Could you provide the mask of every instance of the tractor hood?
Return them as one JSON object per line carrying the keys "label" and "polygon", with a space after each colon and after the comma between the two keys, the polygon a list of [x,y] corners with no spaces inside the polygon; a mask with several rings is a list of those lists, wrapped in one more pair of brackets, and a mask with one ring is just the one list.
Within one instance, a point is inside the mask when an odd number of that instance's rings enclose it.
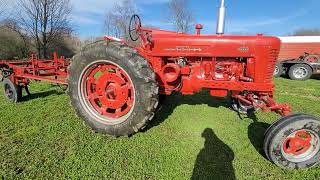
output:
{"label": "tractor hood", "polygon": [[193,35],[182,33],[173,32],[171,31],[156,30],[151,32],[152,43],[151,49],[152,47],[152,54],[155,56],[192,56],[215,57],[254,57],[258,52],[260,48],[258,47],[267,47],[279,51],[281,42],[279,38],[275,37],[268,36],[264,36],[260,34],[255,36],[246,36],[224,35]]}

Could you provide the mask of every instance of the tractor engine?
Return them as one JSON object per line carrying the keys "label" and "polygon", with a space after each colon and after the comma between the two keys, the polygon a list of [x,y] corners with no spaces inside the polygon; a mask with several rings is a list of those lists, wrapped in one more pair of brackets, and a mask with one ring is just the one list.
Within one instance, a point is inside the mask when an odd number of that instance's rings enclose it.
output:
{"label": "tractor engine", "polygon": [[[162,93],[166,94],[170,94],[174,91],[182,90],[180,89],[183,88],[182,83],[189,83],[193,81],[195,85],[197,81],[209,81],[214,80],[222,82],[225,81],[231,81],[235,82],[240,81],[250,82],[254,80],[250,77],[246,77],[246,73],[251,71],[246,70],[247,66],[247,59],[243,58],[200,58],[180,57],[177,58],[167,58],[164,60],[165,64],[162,68],[157,75],[161,83],[161,88]],[[187,94],[192,94],[197,91],[201,90],[201,87],[192,86],[195,88],[193,90],[186,88],[186,91],[181,91],[182,93]]]}
{"label": "tractor engine", "polygon": [[272,77],[280,46],[280,41],[278,38],[260,35],[254,36],[197,35],[192,35],[153,29],[147,39],[151,39],[150,44],[136,48],[148,61],[154,70],[157,76],[157,81],[159,82],[161,94],[169,95],[175,92],[180,92],[183,94],[193,94],[208,88],[213,96],[226,96],[230,90],[235,93],[246,91],[257,91],[273,95],[274,85],[272,81]]}
{"label": "tractor engine", "polygon": [[[204,89],[208,90],[212,96],[225,97],[231,94],[235,104],[246,110],[249,108],[259,108],[264,111],[271,110],[283,115],[288,115],[291,111],[290,106],[286,104],[278,104],[273,101],[274,85],[272,80],[274,68],[278,57],[281,42],[278,38],[259,34],[255,36],[235,36],[219,34],[215,35],[201,35],[201,28],[204,26],[197,24],[195,35],[157,29],[147,29],[139,26],[135,28],[140,30],[139,36],[141,40],[141,45],[135,48],[148,62],[151,66],[155,74],[159,87],[159,93],[163,95],[170,95],[175,92],[191,95],[196,93]],[[140,23],[134,23],[135,26]]]}
{"label": "tractor engine", "polygon": [[[215,65],[215,69],[213,69],[213,79],[227,81],[235,81],[240,80],[240,77],[244,77],[243,76],[245,65],[246,64],[242,62],[237,59],[218,59]],[[248,78],[248,82],[249,81],[252,79]]]}

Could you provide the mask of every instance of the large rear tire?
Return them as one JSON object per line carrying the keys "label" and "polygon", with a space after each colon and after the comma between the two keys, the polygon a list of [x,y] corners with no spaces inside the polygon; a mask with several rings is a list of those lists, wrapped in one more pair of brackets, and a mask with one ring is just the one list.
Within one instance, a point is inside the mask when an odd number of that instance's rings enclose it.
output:
{"label": "large rear tire", "polygon": [[117,42],[99,41],[87,47],[79,54],[74,57],[70,66],[68,80],[69,86],[68,93],[71,99],[71,102],[79,116],[83,118],[86,123],[96,132],[117,136],[123,136],[130,135],[144,128],[147,124],[154,116],[154,112],[158,104],[158,86],[155,79],[155,75],[147,61],[132,48]]}
{"label": "large rear tire", "polygon": [[286,169],[303,169],[312,167],[316,165],[320,162],[320,121],[314,117],[308,115],[300,114],[295,114],[282,118],[270,126],[266,133],[264,143],[264,150],[269,160],[270,160],[280,167]]}

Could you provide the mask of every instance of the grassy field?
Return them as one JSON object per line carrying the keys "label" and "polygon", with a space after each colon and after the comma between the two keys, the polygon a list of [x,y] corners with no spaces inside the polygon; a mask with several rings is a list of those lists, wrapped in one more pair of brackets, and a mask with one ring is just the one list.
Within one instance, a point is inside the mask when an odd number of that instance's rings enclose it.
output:
{"label": "grassy field", "polygon": [[[30,90],[34,94],[30,97],[25,98],[23,102],[16,104],[6,103],[1,92],[0,99],[0,176],[5,179],[36,178],[70,178],[91,177],[113,179],[203,179],[202,174],[214,179],[320,179],[320,167],[299,171],[288,171],[280,169],[264,158],[261,152],[264,131],[272,121],[276,120],[278,116],[272,113],[256,113],[256,117],[240,116],[229,109],[226,99],[212,98],[204,92],[193,96],[187,96],[175,95],[168,98],[163,107],[157,114],[154,120],[146,130],[129,138],[114,138],[92,133],[90,129],[84,126],[82,120],[78,118],[69,103],[69,97],[55,86],[45,83],[32,83]],[[280,102],[291,102],[294,111],[309,113],[320,117],[320,80],[311,80],[304,82],[293,81],[280,78],[276,79],[277,89],[276,99]]]}

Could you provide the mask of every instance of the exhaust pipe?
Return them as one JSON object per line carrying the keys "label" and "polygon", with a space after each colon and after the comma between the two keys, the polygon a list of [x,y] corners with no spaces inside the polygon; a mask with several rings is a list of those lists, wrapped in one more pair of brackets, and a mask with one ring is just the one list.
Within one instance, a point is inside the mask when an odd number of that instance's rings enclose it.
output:
{"label": "exhaust pipe", "polygon": [[218,14],[217,25],[216,34],[220,35],[224,34],[225,28],[225,19],[226,11],[225,4],[225,0],[221,0],[221,4],[219,10],[218,9]]}

